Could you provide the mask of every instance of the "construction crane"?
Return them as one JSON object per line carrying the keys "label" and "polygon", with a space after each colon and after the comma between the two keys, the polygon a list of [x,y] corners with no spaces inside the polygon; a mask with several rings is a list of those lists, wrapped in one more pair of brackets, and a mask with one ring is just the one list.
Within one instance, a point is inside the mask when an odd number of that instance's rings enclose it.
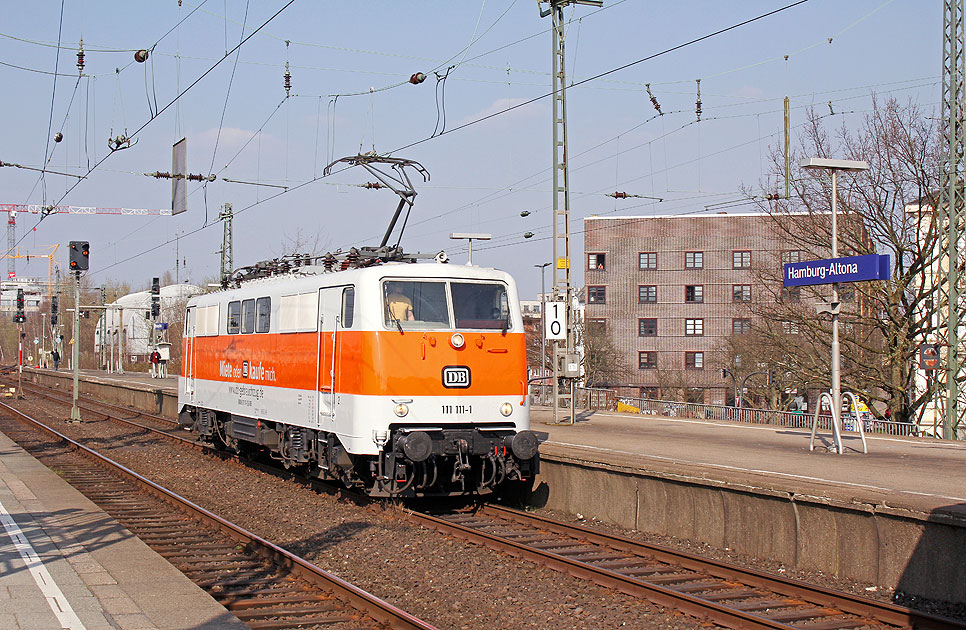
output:
{"label": "construction crane", "polygon": [[[32,253],[30,252],[22,253],[18,247],[14,253],[8,252],[2,256],[0,258],[6,258],[12,261],[16,259],[25,259],[29,262],[31,258],[44,258],[48,259],[47,299],[49,300],[53,293],[54,263],[55,259],[55,255],[60,245],[58,244],[47,246],[47,253]],[[15,278],[15,274],[9,276],[10,280]]]}
{"label": "construction crane", "polygon": [[56,214],[104,215],[155,216],[172,216],[172,209],[143,209],[78,206],[46,206],[38,204],[0,204],[0,212],[8,212],[7,233],[7,249],[4,257],[8,259],[8,279],[14,279],[16,275],[16,259],[21,256],[13,255],[16,248],[16,216],[20,213],[34,214],[45,216]]}

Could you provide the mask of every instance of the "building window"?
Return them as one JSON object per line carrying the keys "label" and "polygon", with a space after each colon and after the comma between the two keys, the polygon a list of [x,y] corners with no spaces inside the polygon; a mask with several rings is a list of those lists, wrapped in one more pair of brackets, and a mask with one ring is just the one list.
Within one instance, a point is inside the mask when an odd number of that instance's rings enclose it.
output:
{"label": "building window", "polygon": [[751,329],[751,320],[746,318],[737,318],[732,320],[732,334],[745,334],[750,333]]}
{"label": "building window", "polygon": [[606,303],[606,286],[588,286],[587,290],[588,292],[588,304],[601,304]]}
{"label": "building window", "polygon": [[733,302],[751,302],[751,285],[733,285]]}
{"label": "building window", "polygon": [[[839,292],[839,298],[840,302],[845,303],[851,303],[855,301],[855,296],[853,287],[840,287]],[[927,300],[927,311],[931,311],[932,307],[931,304],[931,300]]]}
{"label": "building window", "polygon": [[704,388],[687,388],[685,392],[685,402],[695,404],[704,404]]}
{"label": "building window", "polygon": [[639,369],[657,369],[657,352],[639,352]]}
{"label": "building window", "polygon": [[692,370],[699,370],[703,369],[704,352],[685,352],[685,368]]}
{"label": "building window", "polygon": [[642,399],[659,399],[659,387],[639,387],[639,394]]}
{"label": "building window", "polygon": [[685,268],[694,269],[698,269],[703,268],[703,252],[685,252]]}
{"label": "building window", "polygon": [[648,270],[657,269],[657,254],[654,252],[645,252],[639,254],[639,269],[644,270]]}
{"label": "building window", "polygon": [[751,267],[751,251],[733,251],[733,269],[743,269]]}
{"label": "building window", "polygon": [[787,251],[782,251],[782,264],[796,263],[801,262],[801,256],[802,252],[799,250],[791,250]]}
{"label": "building window", "polygon": [[692,285],[685,287],[685,302],[690,303],[699,303],[703,302],[703,285]]}
{"label": "building window", "polygon": [[703,319],[686,319],[685,334],[691,336],[703,335]]}
{"label": "building window", "polygon": [[602,334],[606,332],[606,328],[607,318],[587,318],[587,327],[589,331],[597,332]]}
{"label": "building window", "polygon": [[650,286],[639,286],[639,303],[657,303],[657,287],[652,285]]}
{"label": "building window", "polygon": [[605,270],[605,253],[590,253],[588,256],[587,270],[599,270],[601,271]]}
{"label": "building window", "polygon": [[653,337],[657,336],[657,318],[643,318],[639,320],[639,336],[644,337]]}
{"label": "building window", "polygon": [[781,298],[782,302],[799,302],[801,295],[801,288],[797,286],[792,287],[782,287]]}
{"label": "building window", "polygon": [[787,335],[795,335],[799,334],[799,326],[797,322],[783,321],[782,326],[783,332]]}

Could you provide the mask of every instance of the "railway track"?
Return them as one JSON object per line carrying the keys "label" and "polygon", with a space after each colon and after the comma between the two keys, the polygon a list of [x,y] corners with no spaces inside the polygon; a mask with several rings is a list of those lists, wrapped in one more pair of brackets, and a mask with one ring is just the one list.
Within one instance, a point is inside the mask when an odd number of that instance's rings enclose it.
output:
{"label": "railway track", "polygon": [[[877,628],[966,629],[965,623],[902,607],[732,565],[494,505],[486,505],[473,512],[435,514],[413,511],[409,513],[426,525],[455,536],[518,556],[548,567],[612,588],[726,627],[739,628],[800,629],[831,630],[841,628]],[[198,445],[167,430],[176,425],[171,420],[104,403],[86,400],[81,402],[87,409],[192,444]],[[31,391],[56,400],[60,399],[33,385]],[[117,417],[121,414],[134,415],[148,423]]]}
{"label": "railway track", "polygon": [[[430,630],[434,627],[321,569],[307,561],[223,519],[103,456],[5,403],[0,403],[6,414],[0,418],[0,428],[48,466],[56,468],[66,480],[122,524],[253,629],[272,630],[344,627],[373,629]],[[37,438],[36,430],[44,431],[67,448],[52,454],[50,441]]]}
{"label": "railway track", "polygon": [[473,513],[436,515],[412,512],[413,516],[442,531],[600,584],[732,628],[833,630],[849,628],[890,629],[898,628],[939,629],[966,628],[966,624],[906,608],[759,572],[499,506],[487,505]]}

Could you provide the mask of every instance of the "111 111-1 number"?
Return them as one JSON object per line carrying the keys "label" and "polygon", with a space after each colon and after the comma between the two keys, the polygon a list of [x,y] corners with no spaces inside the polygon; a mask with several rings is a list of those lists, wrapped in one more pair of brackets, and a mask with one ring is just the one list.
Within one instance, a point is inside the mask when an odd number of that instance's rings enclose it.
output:
{"label": "111 111-1 number", "polygon": [[442,405],[442,413],[447,414],[457,414],[472,413],[472,405]]}

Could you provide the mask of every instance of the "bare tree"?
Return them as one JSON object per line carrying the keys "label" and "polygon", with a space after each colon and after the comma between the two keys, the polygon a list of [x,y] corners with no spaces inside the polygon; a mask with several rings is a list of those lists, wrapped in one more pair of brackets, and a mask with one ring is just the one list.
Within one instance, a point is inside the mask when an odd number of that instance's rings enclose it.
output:
{"label": "bare tree", "polygon": [[605,325],[584,319],[576,325],[576,332],[577,344],[582,345],[584,353],[582,361],[584,382],[588,387],[612,385],[622,382],[628,372],[620,354],[615,346],[611,336],[607,335]]}
{"label": "bare tree", "polygon": [[[855,132],[843,126],[830,136],[821,117],[811,114],[794,165],[807,155],[868,161],[870,170],[850,176],[839,176],[839,255],[889,254],[893,263],[889,280],[845,284],[842,321],[842,385],[890,408],[895,420],[910,421],[923,410],[929,394],[914,390],[915,358],[919,345],[931,331],[933,315],[939,302],[936,285],[927,279],[939,262],[938,232],[930,213],[937,205],[940,170],[938,129],[934,121],[914,103],[901,105],[893,99],[869,113]],[[802,287],[800,291],[782,288],[781,260],[773,260],[758,267],[762,287],[773,292],[770,298],[755,304],[759,335],[802,381],[828,387],[831,332],[829,317],[815,314],[814,301],[829,299],[828,286]],[[828,171],[794,170],[791,199],[759,202],[761,208],[772,215],[774,228],[781,239],[800,252],[803,260],[828,258],[831,238],[831,183]],[[783,177],[784,156],[775,152],[769,190],[776,190]],[[789,345],[788,326],[794,326],[796,342]]]}

